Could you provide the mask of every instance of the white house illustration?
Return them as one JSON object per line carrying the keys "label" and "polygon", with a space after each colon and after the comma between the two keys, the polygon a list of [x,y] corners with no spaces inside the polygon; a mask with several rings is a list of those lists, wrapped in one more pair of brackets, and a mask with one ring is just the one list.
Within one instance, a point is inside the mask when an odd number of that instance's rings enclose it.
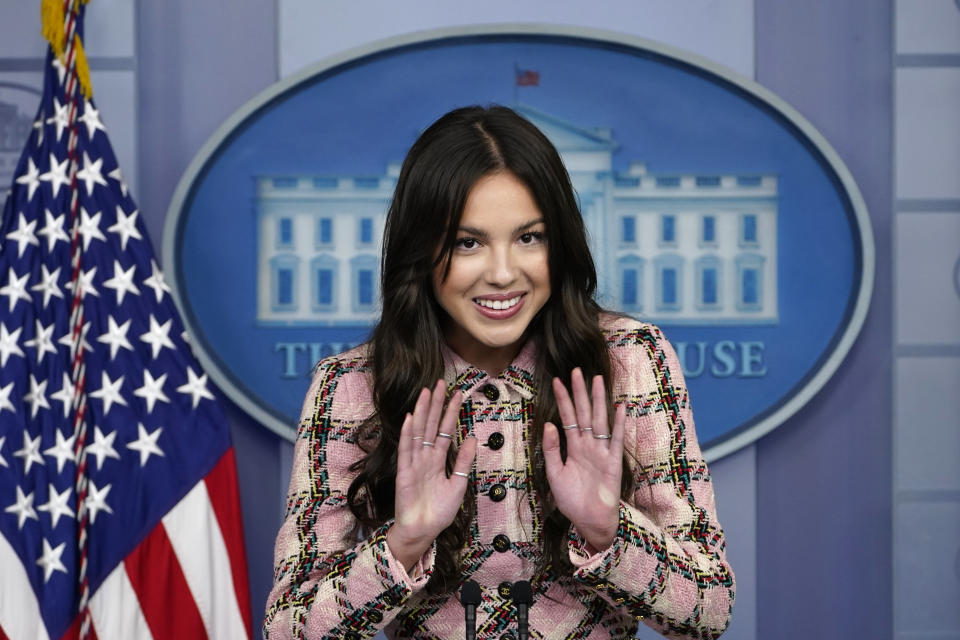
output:
{"label": "white house illustration", "polygon": [[[516,109],[544,132],[560,152],[577,192],[598,270],[601,304],[662,324],[776,324],[778,320],[777,291],[777,237],[778,183],[775,175],[691,174],[649,174],[644,163],[632,162],[626,172],[613,170],[611,157],[617,146],[610,129],[581,127],[523,105]],[[255,182],[258,254],[258,319],[259,324],[370,325],[378,318],[378,264],[385,217],[400,168],[393,163],[382,176],[258,176]]]}

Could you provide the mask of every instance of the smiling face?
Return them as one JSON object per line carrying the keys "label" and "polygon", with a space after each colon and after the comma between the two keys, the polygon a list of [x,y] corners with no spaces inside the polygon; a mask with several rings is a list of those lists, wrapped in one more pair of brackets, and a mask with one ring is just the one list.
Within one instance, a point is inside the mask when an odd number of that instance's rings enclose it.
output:
{"label": "smiling face", "polygon": [[449,261],[449,270],[444,278],[445,263],[434,270],[434,293],[437,301],[449,317],[445,326],[445,336],[450,347],[464,359],[494,376],[507,367],[522,346],[528,326],[550,297],[550,280],[544,218],[526,185],[509,172],[500,172],[481,177],[469,192],[457,232],[457,240]]}

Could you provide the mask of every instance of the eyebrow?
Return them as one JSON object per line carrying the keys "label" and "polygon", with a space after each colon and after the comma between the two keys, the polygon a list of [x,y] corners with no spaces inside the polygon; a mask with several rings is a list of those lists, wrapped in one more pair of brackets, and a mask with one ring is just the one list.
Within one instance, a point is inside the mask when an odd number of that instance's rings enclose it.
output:
{"label": "eyebrow", "polygon": [[[488,234],[483,230],[477,228],[466,226],[460,226],[457,233],[467,233],[482,238],[487,238]],[[539,219],[532,220],[520,225],[512,230],[512,235],[521,233],[536,225],[544,222],[543,218],[537,218]]]}

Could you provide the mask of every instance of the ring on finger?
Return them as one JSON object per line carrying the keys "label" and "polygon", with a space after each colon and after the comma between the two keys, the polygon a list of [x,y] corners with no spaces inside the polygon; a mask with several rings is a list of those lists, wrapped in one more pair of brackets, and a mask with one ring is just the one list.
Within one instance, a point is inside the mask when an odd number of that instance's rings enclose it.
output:
{"label": "ring on finger", "polygon": [[606,439],[611,439],[613,437],[609,434],[593,434],[593,438],[597,439],[608,440]]}
{"label": "ring on finger", "polygon": [[424,440],[422,443],[422,445],[428,447],[432,447],[434,446],[434,442]]}
{"label": "ring on finger", "polygon": [[465,472],[457,471],[453,471],[453,474],[459,476],[466,478],[469,478],[469,474]]}
{"label": "ring on finger", "polygon": [[581,430],[582,432],[591,431],[593,430],[593,427],[582,427]]}
{"label": "ring on finger", "polygon": [[453,439],[453,435],[441,432],[438,432],[437,436],[449,439]]}
{"label": "ring on finger", "polygon": [[569,430],[578,429],[579,425],[576,423],[574,423],[570,425],[563,425],[562,428],[564,430]]}
{"label": "ring on finger", "polygon": [[412,436],[412,440],[422,440],[425,438],[422,436]]}

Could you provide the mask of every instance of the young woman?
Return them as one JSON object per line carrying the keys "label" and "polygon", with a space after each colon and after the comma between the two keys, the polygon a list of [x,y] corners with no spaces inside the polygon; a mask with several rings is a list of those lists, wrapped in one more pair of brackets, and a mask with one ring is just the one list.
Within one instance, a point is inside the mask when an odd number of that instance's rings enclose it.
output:
{"label": "young woman", "polygon": [[529,612],[530,638],[632,638],[641,620],[668,637],[717,638],[729,624],[735,589],[708,471],[696,439],[689,398],[675,353],[657,327],[603,311],[594,300],[596,274],[574,192],[557,151],[532,124],[505,107],[468,107],[446,114],[423,133],[405,159],[387,219],[382,260],[382,317],[367,344],[319,363],[304,403],[284,522],[275,545],[275,585],[269,597],[263,633],[270,638],[370,638],[383,629],[389,638],[464,638],[464,611],[456,594],[465,579],[481,586],[482,600],[476,611],[477,638],[516,639],[517,619],[510,591],[513,581],[530,580],[534,596]]}

